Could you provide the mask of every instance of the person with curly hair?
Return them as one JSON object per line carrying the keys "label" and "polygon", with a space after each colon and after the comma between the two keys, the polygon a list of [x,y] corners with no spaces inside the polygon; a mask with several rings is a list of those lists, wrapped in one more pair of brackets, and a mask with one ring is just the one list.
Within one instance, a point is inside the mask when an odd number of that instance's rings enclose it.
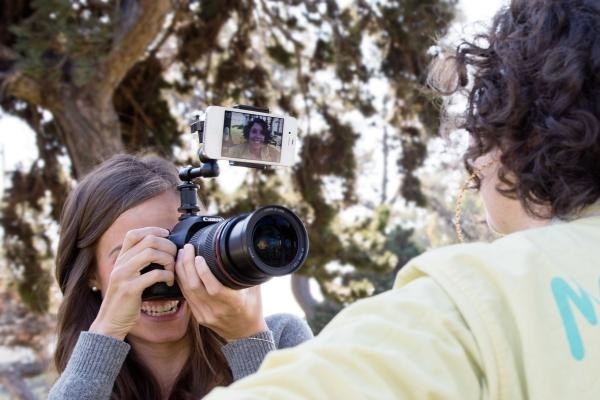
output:
{"label": "person with curly hair", "polygon": [[249,121],[243,128],[243,136],[246,142],[229,148],[226,156],[235,158],[276,162],[280,161],[281,156],[280,152],[268,144],[271,138],[271,133],[265,120],[257,117]]}
{"label": "person with curly hair", "polygon": [[472,139],[463,159],[482,198],[490,227],[506,236],[489,243],[459,244],[427,252],[410,261],[397,275],[394,289],[347,307],[315,338],[291,350],[269,354],[256,374],[223,389],[215,389],[206,398],[210,400],[245,399],[571,399],[600,399],[600,122],[600,3],[596,0],[514,0],[497,13],[489,30],[470,42],[463,42],[452,55],[436,62],[431,71],[432,86],[447,95],[465,90],[469,97],[462,124]]}

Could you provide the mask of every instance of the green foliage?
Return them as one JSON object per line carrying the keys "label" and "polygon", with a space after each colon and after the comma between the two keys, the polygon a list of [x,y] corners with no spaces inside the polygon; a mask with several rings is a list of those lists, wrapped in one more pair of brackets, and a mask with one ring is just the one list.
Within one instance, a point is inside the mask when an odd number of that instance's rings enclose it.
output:
{"label": "green foliage", "polygon": [[28,308],[35,312],[40,313],[47,311],[49,304],[49,290],[51,279],[48,266],[53,257],[51,242],[52,238],[47,229],[49,222],[58,220],[68,189],[67,179],[62,172],[63,168],[57,158],[64,154],[53,124],[43,123],[41,111],[28,105],[17,110],[17,115],[28,121],[37,133],[37,144],[40,157],[26,172],[18,168],[12,175],[10,187],[5,191],[0,218],[0,223],[4,231],[4,256],[14,278],[14,285]]}
{"label": "green foliage", "polygon": [[123,141],[127,149],[133,152],[143,149],[152,150],[169,158],[173,156],[173,145],[182,146],[181,137],[176,118],[172,115],[168,104],[162,95],[162,91],[173,87],[163,78],[163,67],[158,59],[153,55],[147,58],[144,62],[138,63],[130,70],[121,84],[117,89],[112,101],[119,116]]}
{"label": "green foliage", "polygon": [[280,43],[276,42],[275,44],[266,48],[268,55],[279,64],[286,68],[291,68],[294,64],[294,60],[293,55],[286,50]]}
{"label": "green foliage", "polygon": [[40,81],[63,81],[79,87],[88,82],[98,56],[106,53],[111,45],[111,34],[114,29],[113,17],[114,7],[108,3],[96,2],[85,7],[76,2],[61,0],[32,0],[30,6],[34,13],[10,28],[16,39],[15,48],[21,56],[18,66],[27,74]]}
{"label": "green foliage", "polygon": [[[15,280],[15,286],[23,301],[32,311],[40,313],[48,310],[49,298],[50,277],[47,270],[42,265],[52,257],[50,239],[45,232],[36,227],[36,223],[30,220],[41,212],[43,195],[43,182],[31,179],[36,173],[24,174],[17,170],[12,177],[12,187],[6,192],[13,205],[4,208],[0,221],[5,231],[5,251],[4,256]],[[38,170],[40,165],[34,164],[32,170]]]}
{"label": "green foliage", "polygon": [[[351,226],[344,229],[340,234],[348,247],[352,247],[364,256],[362,260],[349,260],[353,268],[349,271],[345,269],[330,271],[325,271],[330,293],[322,303],[318,304],[308,322],[315,334],[321,331],[330,320],[342,309],[348,304],[365,297],[376,295],[392,288],[397,273],[409,260],[420,254],[423,250],[412,239],[413,229],[406,229],[399,225],[393,225],[390,220],[390,210],[386,207],[380,207],[375,212],[372,218],[362,220]],[[330,284],[337,281],[335,285]]]}
{"label": "green foliage", "polygon": [[[423,205],[427,203],[415,171],[425,159],[427,139],[436,132],[436,111],[422,90],[428,61],[427,50],[437,36],[445,34],[452,19],[456,0],[435,0],[357,1],[342,9],[335,1],[208,0],[177,3],[168,26],[156,34],[156,40],[146,57],[128,68],[128,73],[115,90],[112,101],[118,120],[105,131],[119,132],[126,150],[136,151],[150,148],[181,163],[193,162],[173,150],[183,146],[181,133],[189,112],[213,104],[232,105],[237,103],[270,107],[273,112],[288,112],[299,118],[301,141],[300,159],[290,174],[250,172],[240,190],[233,196],[224,195],[216,181],[200,182],[200,194],[226,215],[246,211],[267,203],[282,203],[293,207],[306,222],[312,248],[302,273],[316,278],[327,300],[317,311],[314,326],[321,326],[345,304],[388,288],[393,274],[407,258],[420,250],[412,244],[410,233],[391,221],[389,203],[373,209],[371,216],[351,223],[341,218],[345,209],[365,202],[356,189],[358,169],[355,152],[358,139],[363,135],[348,118],[351,111],[358,112],[361,120],[381,116],[381,97],[388,96],[395,111],[390,119],[379,118],[379,126],[394,126],[401,152],[396,163],[404,181],[394,183],[404,200]],[[11,31],[0,30],[0,43],[18,52],[18,60],[0,60],[0,72],[17,68],[43,86],[59,82],[62,90],[80,101],[93,94],[82,90],[98,61],[119,39],[117,24],[125,2],[113,1],[20,0],[18,9],[1,17]],[[67,139],[76,132],[59,132],[52,120],[42,125],[38,106],[8,96],[0,98],[3,110],[23,116],[36,132],[38,143],[51,143],[52,152],[41,146],[40,155],[48,171],[38,167],[22,173],[30,181],[38,182],[43,190],[30,190],[27,185],[14,185],[4,205],[44,215],[44,209],[33,207],[49,189],[52,219],[56,219],[69,185],[59,170],[58,156],[66,154]],[[32,245],[23,246],[14,261],[28,271],[25,276],[42,276],[40,251],[24,259]],[[8,239],[16,237],[36,242],[34,218],[20,229],[6,232]],[[327,180],[340,181],[341,199],[331,200],[328,196]],[[375,78],[386,82],[389,93],[373,93],[371,84]],[[3,219],[3,226],[20,223],[22,214]],[[29,281],[29,287],[42,287]]]}

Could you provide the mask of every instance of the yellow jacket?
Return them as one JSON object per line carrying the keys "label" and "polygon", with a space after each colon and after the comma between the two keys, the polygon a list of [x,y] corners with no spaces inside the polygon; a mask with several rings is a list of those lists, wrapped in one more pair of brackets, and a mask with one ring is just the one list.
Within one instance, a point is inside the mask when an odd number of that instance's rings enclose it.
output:
{"label": "yellow jacket", "polygon": [[356,303],[341,312],[317,338],[292,349],[274,352],[266,358],[258,373],[235,383],[229,388],[218,388],[206,399],[213,400],[238,399],[504,399],[600,399],[600,209],[598,203],[575,221],[515,233],[489,244],[480,243],[452,246],[428,252],[412,260],[398,275],[394,290]]}

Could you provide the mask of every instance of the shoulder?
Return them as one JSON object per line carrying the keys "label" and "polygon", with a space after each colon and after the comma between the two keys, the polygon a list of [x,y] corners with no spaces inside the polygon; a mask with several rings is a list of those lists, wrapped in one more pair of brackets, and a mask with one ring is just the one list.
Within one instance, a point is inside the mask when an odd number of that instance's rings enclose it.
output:
{"label": "shoulder", "polygon": [[280,154],[281,154],[279,150],[272,146],[269,145],[262,149],[261,157],[266,161],[277,162],[279,162],[281,157]]}
{"label": "shoulder", "polygon": [[573,223],[565,223],[520,231],[505,236],[489,243],[480,242],[452,245],[428,251],[409,261],[398,273],[395,287],[400,286],[422,275],[432,276],[438,281],[457,281],[475,277],[496,282],[500,279],[522,279],[528,276],[539,277],[541,272],[550,268],[557,269],[569,264],[568,261],[574,252],[582,253],[591,248],[591,244],[600,240],[600,234],[594,238]]}
{"label": "shoulder", "polygon": [[275,314],[265,318],[269,330],[272,331],[277,348],[281,348],[292,347],[313,337],[313,333],[307,323],[303,319],[291,314],[285,314]]}
{"label": "shoulder", "polygon": [[235,145],[231,147],[230,146],[229,153],[233,156],[238,156],[244,154],[246,150],[247,146],[246,142],[241,144]]}
{"label": "shoulder", "polygon": [[549,254],[564,251],[567,236],[573,236],[572,232],[566,232],[566,229],[571,229],[568,223],[561,226],[554,225],[538,228],[528,229],[505,236],[489,243],[479,242],[451,245],[428,251],[411,260],[399,273],[398,280],[402,280],[403,276],[414,276],[416,270],[426,274],[434,274],[439,271],[448,270],[459,268],[460,272],[493,270],[497,272],[503,271],[509,273],[519,270],[521,273],[537,264],[544,264],[541,259],[546,259]]}

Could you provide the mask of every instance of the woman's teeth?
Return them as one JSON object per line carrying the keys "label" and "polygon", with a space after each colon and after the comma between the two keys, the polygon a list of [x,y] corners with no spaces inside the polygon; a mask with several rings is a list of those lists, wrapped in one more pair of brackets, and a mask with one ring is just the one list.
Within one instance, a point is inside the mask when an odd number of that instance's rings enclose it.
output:
{"label": "woman's teeth", "polygon": [[180,301],[178,300],[171,300],[173,301],[155,302],[142,302],[141,311],[145,314],[151,316],[162,316],[172,314],[176,312]]}

